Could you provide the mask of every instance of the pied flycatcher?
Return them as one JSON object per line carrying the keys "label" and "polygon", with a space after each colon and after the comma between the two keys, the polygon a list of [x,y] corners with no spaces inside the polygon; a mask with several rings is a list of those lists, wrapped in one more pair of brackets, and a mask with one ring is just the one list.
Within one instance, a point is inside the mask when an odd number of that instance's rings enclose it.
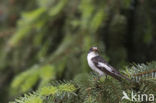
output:
{"label": "pied flycatcher", "polygon": [[99,74],[100,76],[105,75],[109,75],[120,81],[122,79],[130,80],[128,78],[124,76],[114,68],[110,65],[100,56],[99,57],[98,48],[96,47],[91,47],[93,48],[89,48],[91,49],[89,50],[87,58],[88,64],[92,70],[93,70]]}

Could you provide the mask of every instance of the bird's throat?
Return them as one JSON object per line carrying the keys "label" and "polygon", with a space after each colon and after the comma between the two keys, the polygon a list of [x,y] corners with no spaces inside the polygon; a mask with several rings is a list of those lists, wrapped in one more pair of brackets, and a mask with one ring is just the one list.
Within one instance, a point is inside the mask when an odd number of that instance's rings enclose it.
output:
{"label": "bird's throat", "polygon": [[87,59],[91,59],[97,56],[99,56],[99,54],[94,52],[89,52],[91,53],[88,53]]}

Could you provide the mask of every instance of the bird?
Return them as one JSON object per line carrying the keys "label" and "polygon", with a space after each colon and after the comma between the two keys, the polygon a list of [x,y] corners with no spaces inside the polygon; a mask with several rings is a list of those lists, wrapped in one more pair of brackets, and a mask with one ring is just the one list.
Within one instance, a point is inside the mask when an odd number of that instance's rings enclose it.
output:
{"label": "bird", "polygon": [[116,79],[120,81],[123,79],[130,80],[130,79],[124,76],[118,71],[113,67],[106,62],[99,54],[99,51],[97,47],[91,47],[89,50],[87,57],[88,64],[91,69],[99,74],[99,76],[101,76],[105,75],[107,78],[107,75],[109,75]]}

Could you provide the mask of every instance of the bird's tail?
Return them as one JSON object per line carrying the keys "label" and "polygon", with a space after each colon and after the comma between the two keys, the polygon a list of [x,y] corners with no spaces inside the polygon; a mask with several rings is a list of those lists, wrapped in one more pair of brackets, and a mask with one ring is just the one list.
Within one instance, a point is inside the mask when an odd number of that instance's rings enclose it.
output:
{"label": "bird's tail", "polygon": [[131,81],[131,79],[125,76],[120,73],[117,73],[119,74],[115,74],[119,77],[117,79],[120,81],[123,79],[130,81]]}
{"label": "bird's tail", "polygon": [[121,74],[121,77],[127,80],[129,80],[131,79]]}

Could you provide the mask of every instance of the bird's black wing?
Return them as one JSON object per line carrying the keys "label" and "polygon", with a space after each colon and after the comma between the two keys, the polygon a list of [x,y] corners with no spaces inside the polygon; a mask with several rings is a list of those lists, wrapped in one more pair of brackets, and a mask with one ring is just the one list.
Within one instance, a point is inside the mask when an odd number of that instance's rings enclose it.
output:
{"label": "bird's black wing", "polygon": [[118,80],[122,80],[120,79],[122,78],[129,79],[121,74],[119,73],[121,72],[119,72],[107,63],[102,57],[98,56],[93,58],[92,59],[92,60],[96,67],[98,68],[105,73],[113,77]]}

